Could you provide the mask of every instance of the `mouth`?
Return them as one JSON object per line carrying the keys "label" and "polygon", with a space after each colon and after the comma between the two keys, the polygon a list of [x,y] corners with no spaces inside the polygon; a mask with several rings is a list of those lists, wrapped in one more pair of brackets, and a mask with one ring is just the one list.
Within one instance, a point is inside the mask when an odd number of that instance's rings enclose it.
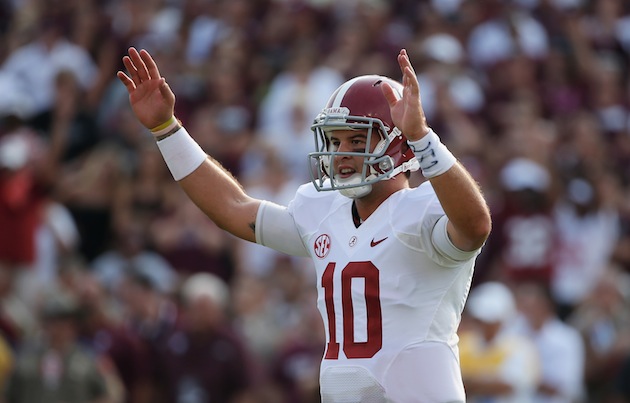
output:
{"label": "mouth", "polygon": [[338,168],[337,172],[336,177],[341,179],[345,179],[349,178],[353,176],[357,173],[355,169],[350,167],[344,166]]}

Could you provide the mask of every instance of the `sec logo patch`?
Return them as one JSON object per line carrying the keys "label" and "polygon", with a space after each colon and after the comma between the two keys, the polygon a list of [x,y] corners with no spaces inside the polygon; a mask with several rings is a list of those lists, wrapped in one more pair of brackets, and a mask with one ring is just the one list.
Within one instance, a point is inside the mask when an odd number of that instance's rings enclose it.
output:
{"label": "sec logo patch", "polygon": [[330,237],[326,234],[322,234],[315,240],[314,245],[314,252],[317,257],[321,259],[325,258],[328,254],[330,250],[331,242]]}

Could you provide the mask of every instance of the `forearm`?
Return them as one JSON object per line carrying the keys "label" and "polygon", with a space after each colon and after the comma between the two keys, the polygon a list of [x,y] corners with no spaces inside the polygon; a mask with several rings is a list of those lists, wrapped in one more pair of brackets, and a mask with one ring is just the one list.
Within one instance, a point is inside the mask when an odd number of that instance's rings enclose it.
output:
{"label": "forearm", "polygon": [[255,230],[256,215],[261,202],[248,196],[234,177],[228,172],[215,160],[209,157],[206,161],[199,166],[195,171],[178,182],[181,187],[195,204],[214,222],[221,228],[244,240],[255,242]]}
{"label": "forearm", "polygon": [[254,228],[257,210],[260,202],[247,196],[242,187],[234,177],[221,166],[219,162],[209,157],[184,129],[175,127],[176,131],[162,139],[158,141],[158,147],[172,175],[190,198],[203,212],[221,228],[243,239],[250,241],[255,241],[255,233]]}
{"label": "forearm", "polygon": [[490,214],[486,203],[477,184],[463,166],[456,159],[433,131],[429,130],[426,135],[415,141],[408,142],[419,162],[423,175],[429,179],[442,206],[449,220],[447,230],[453,244],[460,249],[467,251],[472,251],[482,246],[490,232],[491,223]]}
{"label": "forearm", "polygon": [[463,166],[459,163],[455,163],[448,171],[430,179],[432,185],[449,220],[448,232],[454,245],[463,250],[474,250],[483,245],[490,231],[491,223],[489,209],[477,184]]}

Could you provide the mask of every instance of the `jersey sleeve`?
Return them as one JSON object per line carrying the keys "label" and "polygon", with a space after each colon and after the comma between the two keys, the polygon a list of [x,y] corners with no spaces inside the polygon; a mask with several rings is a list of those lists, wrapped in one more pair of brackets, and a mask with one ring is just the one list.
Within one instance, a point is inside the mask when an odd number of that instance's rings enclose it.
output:
{"label": "jersey sleeve", "polygon": [[477,256],[481,249],[469,252],[461,250],[454,245],[447,234],[446,227],[448,219],[434,191],[429,182],[425,182],[417,188],[407,192],[396,208],[405,217],[397,221],[404,224],[398,227],[398,236],[410,247],[425,252],[434,262],[447,267],[455,267]]}
{"label": "jersey sleeve", "polygon": [[309,253],[303,242],[295,222],[293,216],[287,207],[281,206],[267,201],[263,201],[260,206],[257,214],[255,227],[256,243],[269,247],[277,251],[296,256],[308,257]]}
{"label": "jersey sleeve", "polygon": [[447,231],[448,218],[446,215],[442,215],[437,221],[431,232],[431,242],[437,252],[443,256],[452,259],[453,261],[460,262],[466,261],[476,256],[479,252],[479,250],[467,251],[461,250],[452,243]]}

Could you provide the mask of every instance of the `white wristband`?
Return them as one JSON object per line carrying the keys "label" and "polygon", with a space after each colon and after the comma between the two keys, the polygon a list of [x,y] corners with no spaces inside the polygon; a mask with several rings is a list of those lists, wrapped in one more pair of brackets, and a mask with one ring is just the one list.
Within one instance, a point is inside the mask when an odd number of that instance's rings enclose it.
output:
{"label": "white wristband", "polygon": [[157,142],[158,147],[174,179],[178,181],[189,175],[199,167],[206,159],[207,155],[194,139],[187,133],[186,129],[182,127],[172,135],[162,140]]}
{"label": "white wristband", "polygon": [[439,136],[432,129],[421,139],[414,141],[407,141],[420,165],[423,175],[427,178],[432,178],[442,174],[450,169],[456,162],[456,158],[440,140]]}

